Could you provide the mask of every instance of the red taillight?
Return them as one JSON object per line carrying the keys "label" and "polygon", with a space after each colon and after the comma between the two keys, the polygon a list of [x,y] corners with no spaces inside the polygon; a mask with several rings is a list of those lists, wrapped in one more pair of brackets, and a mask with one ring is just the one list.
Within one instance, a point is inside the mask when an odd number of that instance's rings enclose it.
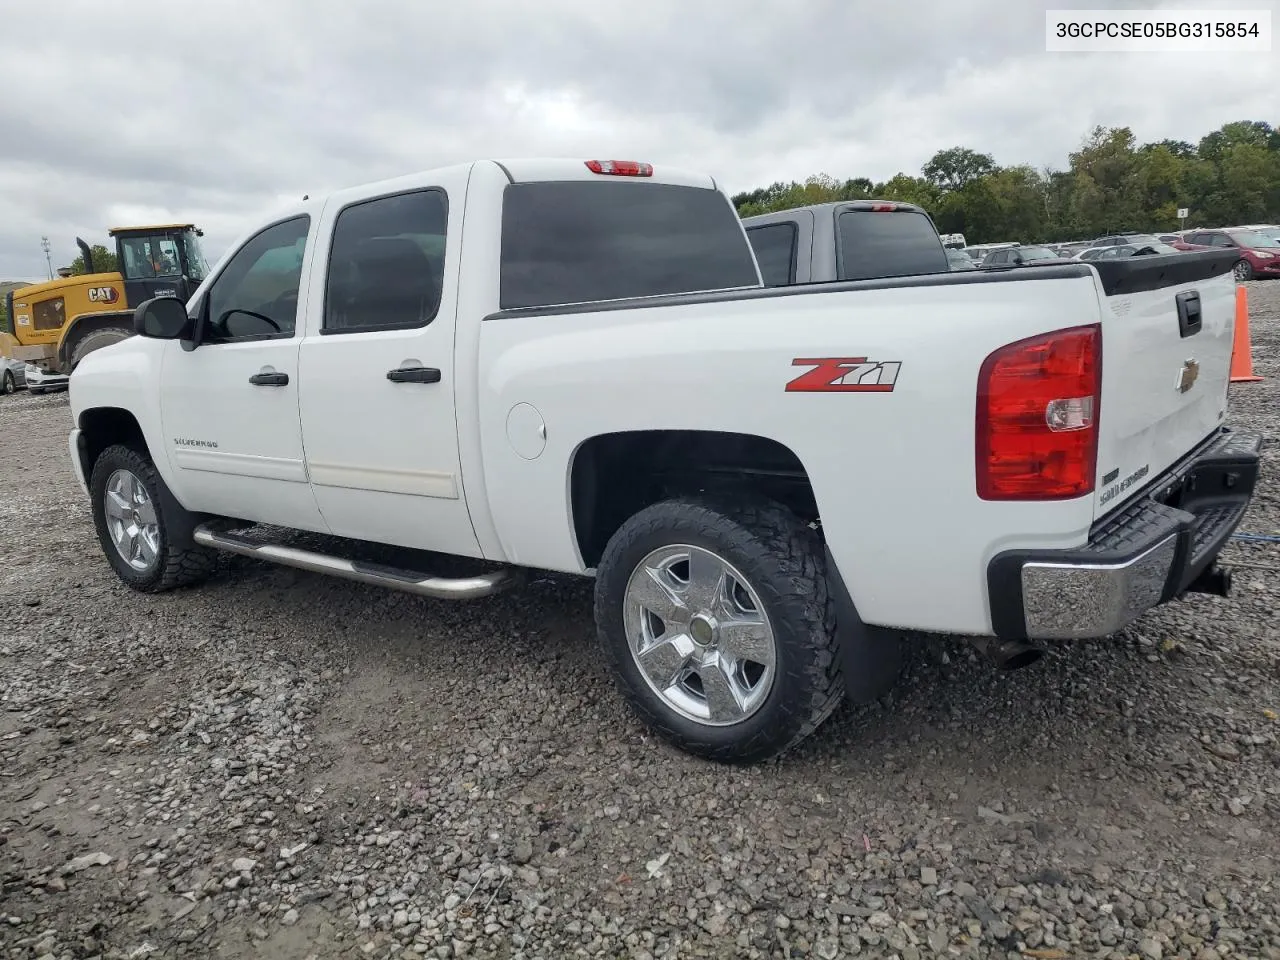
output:
{"label": "red taillight", "polygon": [[976,424],[976,468],[978,496],[985,500],[1050,500],[1074,498],[1093,492],[1096,472],[1102,353],[1100,325],[1096,324],[1057,331],[1010,344],[988,355],[979,373]]}
{"label": "red taillight", "polygon": [[649,177],[654,173],[651,165],[643,162],[610,160],[585,160],[586,165],[592,172],[605,175],[626,176]]}
{"label": "red taillight", "polygon": [[871,212],[893,212],[897,210],[897,205],[890,203],[876,203],[871,206]]}

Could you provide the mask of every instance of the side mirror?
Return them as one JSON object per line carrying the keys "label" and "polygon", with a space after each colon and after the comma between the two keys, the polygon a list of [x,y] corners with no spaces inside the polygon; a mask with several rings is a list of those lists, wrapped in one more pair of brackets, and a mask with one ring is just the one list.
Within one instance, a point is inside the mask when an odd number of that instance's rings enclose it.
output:
{"label": "side mirror", "polygon": [[184,301],[174,297],[165,296],[153,298],[143,302],[134,310],[134,330],[139,336],[170,340],[184,338],[189,335],[191,324]]}

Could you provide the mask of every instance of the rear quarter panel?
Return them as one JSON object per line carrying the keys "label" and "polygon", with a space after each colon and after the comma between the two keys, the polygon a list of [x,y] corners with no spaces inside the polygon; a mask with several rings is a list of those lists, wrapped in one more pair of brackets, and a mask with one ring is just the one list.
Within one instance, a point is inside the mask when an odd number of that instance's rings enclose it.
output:
{"label": "rear quarter panel", "polygon": [[[1092,277],[1071,266],[1033,280],[956,274],[929,285],[844,284],[824,289],[784,288],[727,299],[553,315],[499,314],[480,323],[478,404],[487,499],[507,560],[545,569],[586,572],[573,533],[568,485],[575,451],[591,436],[625,430],[682,429],[733,431],[771,438],[792,449],[813,483],[829,545],[862,617],[872,624],[963,633],[989,632],[984,567],[994,553],[1017,546],[1068,547],[1084,543],[1092,517],[1091,497],[1048,504],[980,502],[974,488],[974,424],[978,370],[992,349],[1027,336],[1098,320],[1099,307]],[[806,370],[794,358],[865,357],[870,361],[902,364],[892,392],[787,393],[785,385]],[[508,438],[507,419],[517,404],[531,404],[545,422],[545,449],[532,460],[518,454]]]}

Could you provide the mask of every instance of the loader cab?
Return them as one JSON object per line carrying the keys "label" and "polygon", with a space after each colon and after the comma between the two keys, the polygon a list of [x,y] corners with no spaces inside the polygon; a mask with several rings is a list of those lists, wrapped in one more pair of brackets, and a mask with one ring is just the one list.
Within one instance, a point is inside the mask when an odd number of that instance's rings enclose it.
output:
{"label": "loader cab", "polygon": [[209,272],[209,267],[199,239],[204,233],[192,224],[171,224],[141,227],[113,228],[108,233],[115,239],[118,267],[124,281],[127,303],[136,305],[157,296],[175,296],[185,301]]}

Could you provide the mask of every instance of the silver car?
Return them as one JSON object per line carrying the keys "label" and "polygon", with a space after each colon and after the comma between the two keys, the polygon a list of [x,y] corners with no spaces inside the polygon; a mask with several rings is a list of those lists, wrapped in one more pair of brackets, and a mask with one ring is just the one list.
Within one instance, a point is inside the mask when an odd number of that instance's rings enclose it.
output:
{"label": "silver car", "polygon": [[6,395],[14,393],[20,388],[26,386],[25,364],[21,361],[0,357],[0,394]]}

